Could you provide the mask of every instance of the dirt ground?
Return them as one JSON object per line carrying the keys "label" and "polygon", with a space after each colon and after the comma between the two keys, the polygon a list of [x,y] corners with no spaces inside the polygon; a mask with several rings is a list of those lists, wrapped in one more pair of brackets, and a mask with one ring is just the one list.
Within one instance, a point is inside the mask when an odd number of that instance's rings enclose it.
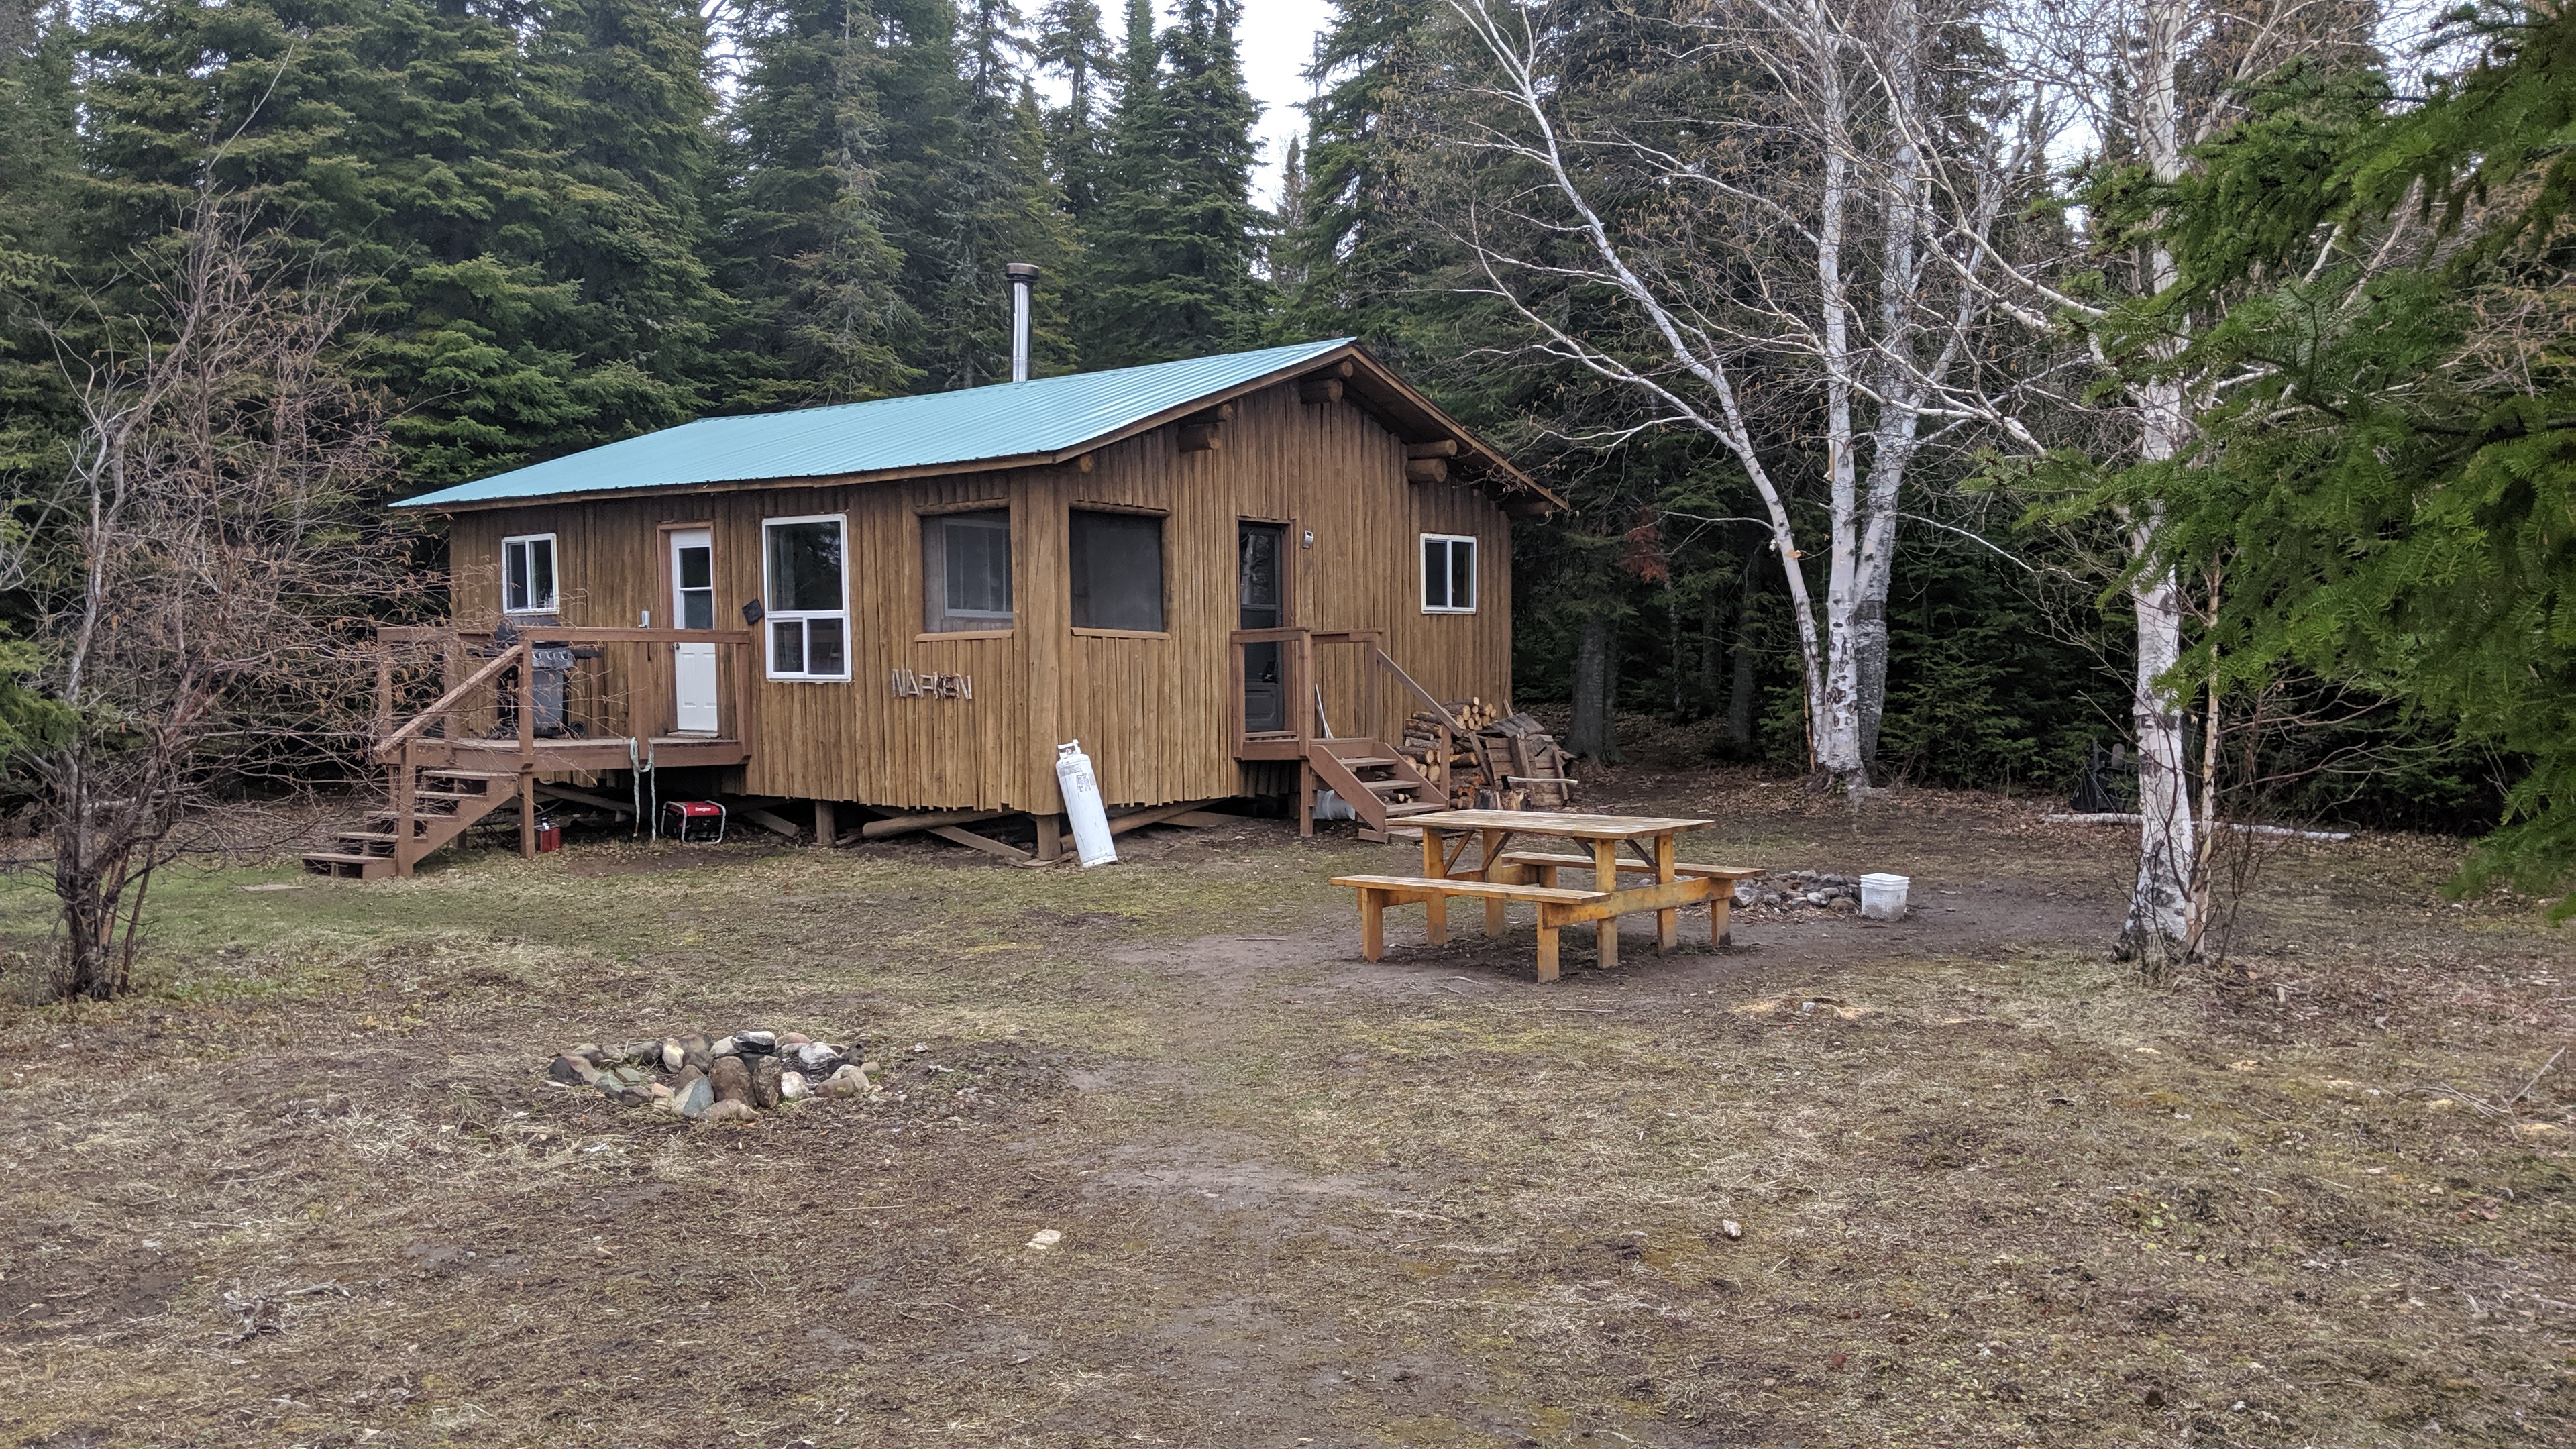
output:
{"label": "dirt ground", "polygon": [[[1592,803],[1716,819],[1685,858],[1913,877],[1912,918],[1880,924],[1819,912],[1738,922],[1733,948],[1657,956],[1641,920],[1606,973],[1569,934],[1563,984],[1530,982],[1531,930],[1425,948],[1418,909],[1398,913],[1386,962],[1364,965],[1341,871],[1410,869],[1412,852],[1278,825],[1143,831],[1114,870],[1022,870],[919,840],[841,851],[581,842],[530,865],[494,851],[445,856],[413,882],[328,885],[265,862],[166,881],[142,991],[80,1011],[33,1004],[46,901],[24,881],[0,888],[8,957],[0,1049],[0,1440],[33,1445],[1704,1445],[2576,1443],[2576,1069],[2542,1069],[2576,1024],[2569,941],[2522,900],[2442,901],[2457,843],[2395,836],[2279,848],[2242,901],[2229,967],[2151,986],[2106,959],[2130,865],[2122,831],[2041,824],[2046,803],[1909,790],[1853,811],[1745,773],[1636,769]],[[754,1025],[860,1040],[895,1071],[886,1101],[813,1103],[747,1127],[705,1129],[547,1086],[540,1064],[562,1047]]]}

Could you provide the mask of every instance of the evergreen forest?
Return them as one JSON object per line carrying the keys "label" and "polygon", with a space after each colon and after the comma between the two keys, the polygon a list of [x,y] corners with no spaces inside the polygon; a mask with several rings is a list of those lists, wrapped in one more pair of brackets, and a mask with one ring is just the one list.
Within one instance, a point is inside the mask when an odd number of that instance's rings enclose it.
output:
{"label": "evergreen forest", "polygon": [[[2148,817],[2134,947],[2196,940],[2193,817],[2434,828],[2488,837],[2471,875],[2561,893],[2576,855],[2576,19],[2540,0],[2460,12],[2419,33],[2368,1],[2140,0],[2088,8],[1927,0],[1337,0],[1275,205],[1256,196],[1258,107],[1243,78],[1241,0],[1043,0],[233,0],[0,0],[0,469],[11,481],[7,749],[32,760],[69,729],[50,641],[83,574],[75,543],[47,542],[65,498],[102,478],[102,388],[173,345],[165,303],[218,206],[255,219],[226,233],[328,320],[310,359],[381,443],[331,497],[340,536],[434,577],[437,539],[386,537],[381,502],[702,416],[981,386],[1008,377],[1005,262],[1038,265],[1038,371],[1110,368],[1315,338],[1355,335],[1572,505],[1516,534],[1518,706],[1563,710],[1562,736],[1597,762],[1675,726],[1700,753],[1851,791],[1910,783],[2006,788]],[[383,616],[431,606],[382,581],[357,588]]]}

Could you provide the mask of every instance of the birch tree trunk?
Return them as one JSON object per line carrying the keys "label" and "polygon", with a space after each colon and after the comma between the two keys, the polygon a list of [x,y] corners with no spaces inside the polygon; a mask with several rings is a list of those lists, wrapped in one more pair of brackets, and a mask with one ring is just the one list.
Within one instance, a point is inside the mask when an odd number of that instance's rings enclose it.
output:
{"label": "birch tree trunk", "polygon": [[[2192,874],[2198,854],[2179,692],[2163,679],[2181,655],[2182,605],[2178,583],[2168,568],[2141,571],[2130,586],[2138,634],[2133,716],[2139,752],[2141,836],[2137,877],[2115,953],[2154,974],[2181,960],[2200,935]],[[2169,182],[2181,176],[2182,156],[2177,70],[2188,15],[2185,0],[2146,0],[2139,81],[2140,144],[2157,179]],[[2188,426],[2183,383],[2160,377],[2141,387],[2141,460],[2153,463],[2173,458],[2183,446]],[[2131,516],[2128,535],[2133,556],[2144,556],[2153,546],[2162,511],[2150,503]],[[2159,244],[2147,256],[2146,290],[2159,293],[2176,280],[2172,256]]]}
{"label": "birch tree trunk", "polygon": [[1860,648],[1852,630],[1865,589],[1858,543],[1860,523],[1852,412],[1853,371],[1848,292],[1842,253],[1852,189],[1849,102],[1839,53],[1848,41],[1818,0],[1810,0],[1800,17],[1804,30],[1801,40],[1809,53],[1824,152],[1816,237],[1820,355],[1826,387],[1825,449],[1829,490],[1829,566],[1826,596],[1826,676],[1812,726],[1817,770],[1831,785],[1844,790],[1868,788],[1860,731]]}

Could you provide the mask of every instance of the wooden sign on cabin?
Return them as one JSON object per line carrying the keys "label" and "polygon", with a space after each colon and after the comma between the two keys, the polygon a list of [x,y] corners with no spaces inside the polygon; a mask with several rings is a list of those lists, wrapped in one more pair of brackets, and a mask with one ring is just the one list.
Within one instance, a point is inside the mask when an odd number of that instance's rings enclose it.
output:
{"label": "wooden sign on cabin", "polygon": [[893,695],[898,698],[931,698],[973,700],[972,675],[961,673],[924,673],[898,668],[893,671]]}

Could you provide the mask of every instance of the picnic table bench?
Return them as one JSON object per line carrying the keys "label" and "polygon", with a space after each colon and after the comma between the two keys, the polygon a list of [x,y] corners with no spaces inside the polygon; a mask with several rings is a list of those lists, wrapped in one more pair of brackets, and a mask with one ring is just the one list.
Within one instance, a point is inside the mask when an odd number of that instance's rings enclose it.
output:
{"label": "picnic table bench", "polygon": [[[1447,941],[1446,903],[1451,896],[1483,899],[1486,935],[1499,937],[1506,928],[1505,907],[1515,900],[1537,908],[1537,981],[1559,980],[1559,932],[1570,924],[1595,923],[1599,962],[1606,968],[1617,964],[1617,920],[1623,915],[1652,910],[1658,918],[1658,952],[1677,946],[1679,911],[1704,903],[1710,910],[1712,945],[1724,942],[1734,881],[1762,873],[1756,869],[1680,863],[1674,854],[1676,836],[1710,821],[1522,811],[1441,811],[1412,817],[1402,824],[1423,831],[1423,876],[1362,875],[1337,877],[1333,884],[1354,887],[1359,893],[1365,959],[1383,959],[1383,911],[1390,905],[1420,903],[1426,907],[1427,938],[1435,944]],[[1592,847],[1591,855],[1510,852],[1506,847],[1514,834],[1546,835],[1582,841]],[[1555,876],[1567,867],[1594,872],[1592,890],[1560,888]],[[1465,867],[1460,859],[1470,838],[1483,844],[1478,863]],[[1652,881],[1631,887],[1620,884],[1621,874],[1651,874]],[[1636,860],[1621,859],[1622,844],[1636,851]],[[1538,881],[1523,880],[1523,872],[1536,872]]]}

